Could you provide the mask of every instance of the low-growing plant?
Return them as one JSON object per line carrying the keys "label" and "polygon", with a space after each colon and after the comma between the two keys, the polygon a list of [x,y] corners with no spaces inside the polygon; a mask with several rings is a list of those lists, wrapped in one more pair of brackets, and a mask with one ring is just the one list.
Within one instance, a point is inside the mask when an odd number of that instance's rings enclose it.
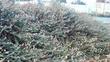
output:
{"label": "low-growing plant", "polygon": [[54,5],[55,3],[47,7],[43,6],[37,6],[32,4],[20,5],[16,5],[11,7],[13,8],[4,8],[2,5],[2,1],[0,1],[1,2],[0,7],[0,59],[4,62],[47,62],[67,62],[71,61],[76,62],[80,62],[81,59],[85,60],[89,58],[94,58],[97,56],[101,56],[110,54],[110,47],[109,43],[110,39],[109,30],[101,23],[94,20],[90,15],[82,14],[78,14],[74,12],[74,11],[64,7],[60,6],[59,3],[56,5]]}

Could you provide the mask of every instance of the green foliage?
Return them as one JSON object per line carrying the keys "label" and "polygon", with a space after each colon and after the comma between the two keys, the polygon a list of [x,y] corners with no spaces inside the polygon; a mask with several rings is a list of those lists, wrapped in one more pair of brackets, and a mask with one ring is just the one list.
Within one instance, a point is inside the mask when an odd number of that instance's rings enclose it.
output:
{"label": "green foliage", "polygon": [[86,59],[92,57],[105,55],[110,54],[110,50],[109,45],[110,37],[108,29],[102,24],[94,20],[93,19],[91,16],[82,14],[77,14],[70,10],[61,6],[57,6],[43,7],[36,6],[31,4],[31,5],[25,4],[27,5],[18,6],[6,8],[3,7],[1,1],[0,8],[0,59],[4,60],[3,61],[3,62],[7,61],[12,62],[45,62],[43,61],[50,62],[61,62],[65,61],[70,62],[68,61],[73,61],[80,62],[75,60]]}

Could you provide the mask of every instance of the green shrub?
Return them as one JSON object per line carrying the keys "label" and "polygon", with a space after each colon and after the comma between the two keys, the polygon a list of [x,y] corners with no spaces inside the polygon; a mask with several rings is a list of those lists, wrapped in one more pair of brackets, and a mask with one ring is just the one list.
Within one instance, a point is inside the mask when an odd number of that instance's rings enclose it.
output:
{"label": "green shrub", "polygon": [[91,16],[83,14],[77,14],[71,10],[68,9],[58,5],[52,5],[48,7],[41,6],[43,7],[33,5],[33,4],[20,5],[16,5],[8,8],[4,8],[2,5],[2,1],[1,3],[0,8],[0,51],[0,59],[4,61],[2,62],[8,62],[6,61],[13,62],[45,62],[43,61],[52,62],[59,62],[68,60],[67,61],[67,62],[72,61],[79,62],[75,60],[77,60],[90,58],[92,57],[105,55],[109,54],[110,50],[109,45],[110,38],[109,40],[109,32],[103,24],[98,22],[94,20]]}

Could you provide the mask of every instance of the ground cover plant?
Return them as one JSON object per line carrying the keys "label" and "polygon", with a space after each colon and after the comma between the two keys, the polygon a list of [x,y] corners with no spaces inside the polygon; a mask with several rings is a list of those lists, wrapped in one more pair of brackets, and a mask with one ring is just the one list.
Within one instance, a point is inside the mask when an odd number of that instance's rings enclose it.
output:
{"label": "ground cover plant", "polygon": [[82,62],[91,58],[97,59],[96,58],[97,56],[99,61],[100,60],[107,57],[105,56],[109,54],[110,54],[110,32],[104,24],[96,21],[89,15],[85,14],[78,14],[74,12],[74,11],[64,7],[60,6],[60,4],[58,3],[53,3],[49,6],[48,7],[37,5],[37,6],[32,4],[18,5],[9,4],[11,5],[7,7],[6,7],[2,1],[0,1],[0,58],[1,62]]}

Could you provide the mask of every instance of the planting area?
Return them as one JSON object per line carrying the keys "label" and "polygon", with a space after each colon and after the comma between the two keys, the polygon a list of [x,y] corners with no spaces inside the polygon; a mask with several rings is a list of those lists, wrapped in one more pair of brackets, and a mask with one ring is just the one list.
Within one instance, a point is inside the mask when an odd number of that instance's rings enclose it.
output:
{"label": "planting area", "polygon": [[110,62],[110,56],[109,58],[110,50],[110,31],[105,24],[97,21],[93,19],[90,15],[84,14],[78,14],[76,13],[72,10],[66,8],[59,5],[60,4],[55,2],[48,6],[43,6],[31,4],[19,5],[15,5],[8,2],[6,6],[3,2],[4,0],[0,1],[0,62],[86,62],[90,61],[95,62],[106,61]]}

